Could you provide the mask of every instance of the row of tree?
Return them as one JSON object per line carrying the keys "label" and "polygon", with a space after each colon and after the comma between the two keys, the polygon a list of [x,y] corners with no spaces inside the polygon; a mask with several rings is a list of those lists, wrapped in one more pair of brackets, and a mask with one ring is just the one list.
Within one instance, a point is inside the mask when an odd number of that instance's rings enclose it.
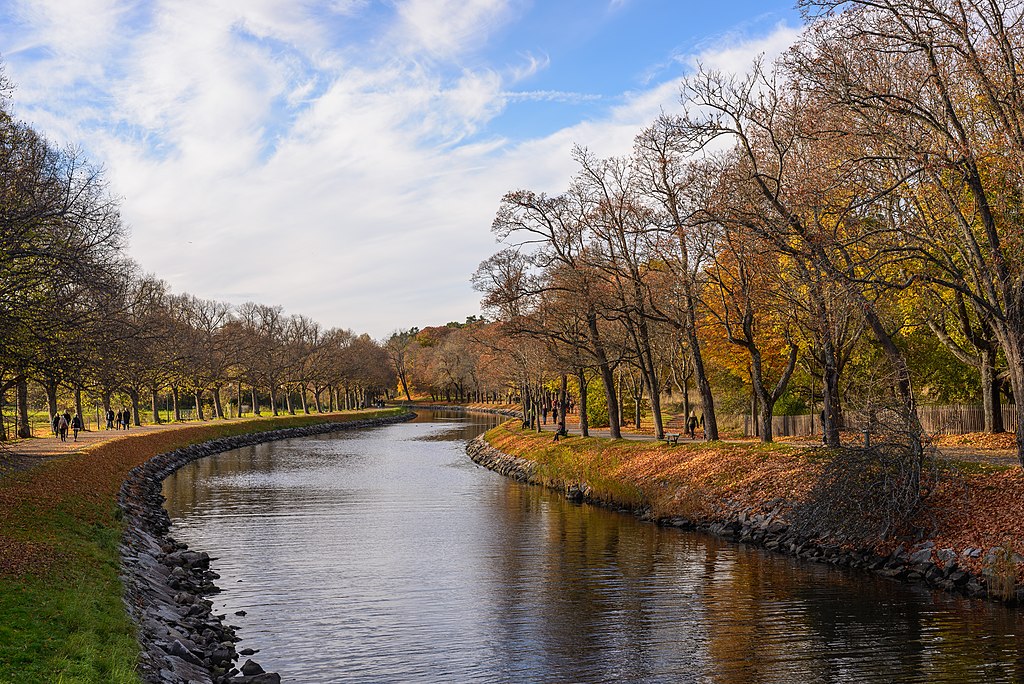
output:
{"label": "row of tree", "polygon": [[30,386],[41,387],[51,416],[57,412],[60,398],[73,400],[80,415],[83,411],[83,394],[108,410],[114,398],[131,403],[137,425],[142,401],[150,400],[155,421],[160,421],[159,398],[165,392],[173,398],[175,419],[181,419],[180,397],[185,394],[201,419],[207,404],[216,418],[225,416],[223,393],[230,387],[238,412],[246,402],[259,415],[261,398],[267,400],[270,412],[324,410],[367,404],[395,385],[384,348],[366,336],[339,329],[325,329],[305,316],[285,315],[280,307],[249,303],[237,307],[184,294],[172,294],[164,283],[143,273],[123,252],[126,232],[116,200],[107,189],[101,170],[87,162],[79,150],[58,148],[11,113],[10,85],[0,80],[0,408],[13,388],[19,436],[30,435]]}
{"label": "row of tree", "polygon": [[[798,42],[773,64],[759,59],[744,76],[701,69],[682,83],[682,111],[665,114],[637,135],[632,155],[604,160],[577,148],[578,171],[566,192],[554,196],[520,189],[504,196],[492,228],[507,246],[483,263],[473,278],[487,310],[513,344],[503,351],[506,369],[516,368],[523,393],[560,375],[601,382],[613,436],[619,433],[616,386],[625,367],[647,396],[660,437],[660,404],[667,377],[690,376],[700,398],[708,438],[717,439],[715,364],[742,373],[755,399],[762,439],[771,440],[773,411],[799,368],[817,379],[825,441],[836,447],[851,402],[861,418],[900,437],[920,457],[924,440],[916,405],[938,376],[975,377],[989,432],[1003,431],[1000,394],[1024,397],[1024,83],[1024,4],[1015,0],[876,0],[837,2],[801,1],[808,23]],[[1024,402],[1016,402],[1016,444],[1024,464]]]}

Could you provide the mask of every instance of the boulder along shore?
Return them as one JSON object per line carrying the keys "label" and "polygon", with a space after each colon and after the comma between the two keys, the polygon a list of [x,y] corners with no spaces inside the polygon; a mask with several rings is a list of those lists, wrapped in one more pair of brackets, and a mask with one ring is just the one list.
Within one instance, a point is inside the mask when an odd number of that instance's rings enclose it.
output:
{"label": "boulder along shore", "polygon": [[208,553],[191,550],[168,535],[171,523],[160,488],[162,480],[179,468],[195,460],[234,449],[267,442],[384,425],[411,420],[416,414],[411,412],[392,417],[320,424],[232,436],[186,447],[156,456],[131,470],[118,495],[118,505],[124,520],[124,531],[120,551],[126,610],[138,628],[138,636],[142,651],[138,668],[140,676],[146,684],[278,684],[281,680],[279,674],[267,672],[250,658],[237,668],[238,657],[255,655],[254,649],[234,650],[239,638],[234,627],[226,622],[226,616],[214,613],[212,603],[207,597],[221,591],[214,583],[219,577],[212,567]]}

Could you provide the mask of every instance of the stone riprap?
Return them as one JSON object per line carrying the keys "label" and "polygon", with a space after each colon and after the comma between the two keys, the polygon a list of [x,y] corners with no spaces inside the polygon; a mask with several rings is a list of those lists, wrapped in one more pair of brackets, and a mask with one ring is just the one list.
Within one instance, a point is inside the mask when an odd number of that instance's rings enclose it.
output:
{"label": "stone riprap", "polygon": [[[1003,550],[997,547],[986,551],[974,548],[961,549],[937,548],[933,541],[924,541],[914,544],[901,543],[886,556],[847,540],[811,538],[794,530],[786,518],[792,503],[780,499],[768,503],[768,513],[757,513],[750,508],[733,501],[718,501],[716,519],[695,521],[679,517],[653,518],[649,506],[627,511],[616,505],[610,506],[624,512],[629,512],[661,525],[705,532],[731,541],[747,543],[815,562],[850,568],[860,568],[891,579],[922,584],[974,598],[986,598],[1024,605],[1024,587],[1002,592],[996,591],[998,559]],[[466,452],[474,462],[522,482],[544,485],[561,492],[571,499],[606,506],[585,482],[544,483],[537,476],[538,464],[530,459],[509,455],[490,445],[482,434],[467,445]],[[984,557],[986,571],[980,575],[974,574],[962,567],[969,559]]]}
{"label": "stone riprap", "polygon": [[320,424],[233,436],[193,445],[157,456],[132,470],[120,490],[118,501],[125,528],[120,549],[125,606],[137,626],[141,651],[139,673],[145,684],[274,684],[282,681],[278,673],[269,673],[251,659],[237,668],[235,664],[240,655],[255,655],[251,648],[236,653],[236,628],[226,622],[226,616],[213,613],[213,604],[207,597],[220,591],[214,583],[220,576],[212,569],[209,554],[191,550],[168,535],[171,523],[163,504],[162,480],[179,468],[195,460],[234,449],[272,441],[378,426],[411,420],[416,414],[408,413],[392,417]]}

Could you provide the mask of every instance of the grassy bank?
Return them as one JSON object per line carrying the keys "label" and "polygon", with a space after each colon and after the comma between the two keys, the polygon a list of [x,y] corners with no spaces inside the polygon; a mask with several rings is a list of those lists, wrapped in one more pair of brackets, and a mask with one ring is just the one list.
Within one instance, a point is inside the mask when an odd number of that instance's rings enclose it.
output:
{"label": "grassy bank", "polygon": [[[753,443],[688,443],[673,447],[657,442],[573,437],[554,443],[550,434],[522,431],[517,421],[510,421],[486,433],[488,443],[508,454],[537,461],[539,479],[545,484],[559,488],[572,483],[585,483],[592,489],[594,498],[617,506],[650,508],[653,517],[682,517],[697,523],[717,522],[744,508],[760,514],[780,509],[797,510],[813,495],[832,454],[824,449]],[[961,566],[977,574],[985,571],[985,557],[990,549],[999,548],[1024,555],[1024,471],[1015,467],[994,467],[971,462],[941,461],[940,476],[913,521],[914,537],[863,540],[879,551],[890,551],[898,542],[915,543],[927,538],[935,542],[935,549],[953,549],[961,558]],[[1024,579],[1024,562],[1009,571],[1019,582]],[[978,556],[963,556],[965,550],[982,550]],[[842,543],[857,543],[846,538]]]}
{"label": "grassy bank", "polygon": [[323,423],[382,417],[402,412],[398,409],[323,415],[220,421],[134,436],[129,433],[67,457],[0,479],[0,683],[71,682],[121,683],[139,681],[133,671],[138,652],[132,626],[122,606],[118,551],[121,530],[114,498],[130,469],[155,455],[197,443],[240,434]]}

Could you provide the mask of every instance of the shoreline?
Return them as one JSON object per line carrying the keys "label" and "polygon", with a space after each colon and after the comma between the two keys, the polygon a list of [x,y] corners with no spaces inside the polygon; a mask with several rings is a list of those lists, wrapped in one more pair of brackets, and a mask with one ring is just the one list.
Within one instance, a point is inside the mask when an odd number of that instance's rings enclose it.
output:
{"label": "shoreline", "polygon": [[123,517],[124,530],[120,547],[121,573],[124,590],[124,605],[137,630],[141,651],[137,671],[142,682],[157,684],[197,683],[272,684],[281,681],[278,674],[265,672],[258,664],[248,660],[242,665],[240,674],[234,663],[239,657],[254,655],[252,648],[235,653],[236,628],[227,623],[227,616],[214,614],[208,597],[220,591],[213,582],[220,577],[211,567],[209,554],[192,550],[169,535],[171,523],[161,491],[162,480],[181,467],[196,460],[234,449],[273,441],[405,422],[415,417],[415,412],[407,411],[396,416],[339,422],[331,422],[224,437],[188,446],[155,456],[131,470],[117,497],[118,508]]}
{"label": "shoreline", "polygon": [[[880,553],[874,548],[833,538],[808,538],[792,530],[785,513],[792,508],[792,502],[777,499],[770,501],[766,511],[725,499],[713,502],[715,515],[707,517],[656,514],[651,501],[645,497],[625,496],[618,501],[595,490],[584,478],[567,476],[563,472],[543,473],[541,463],[528,457],[508,454],[487,441],[486,432],[467,443],[466,452],[475,463],[518,481],[558,491],[573,501],[590,503],[633,515],[659,525],[703,532],[730,541],[749,544],[796,558],[843,567],[860,569],[908,584],[917,584],[963,596],[1000,602],[1011,608],[1024,604],[1024,588],[1011,588],[1008,596],[997,596],[994,589],[990,592],[991,573],[978,573],[960,565],[961,556],[950,549],[939,549],[933,539],[925,539],[913,544],[900,543],[888,554]],[[970,555],[976,559],[982,556],[982,549],[972,549]]]}

